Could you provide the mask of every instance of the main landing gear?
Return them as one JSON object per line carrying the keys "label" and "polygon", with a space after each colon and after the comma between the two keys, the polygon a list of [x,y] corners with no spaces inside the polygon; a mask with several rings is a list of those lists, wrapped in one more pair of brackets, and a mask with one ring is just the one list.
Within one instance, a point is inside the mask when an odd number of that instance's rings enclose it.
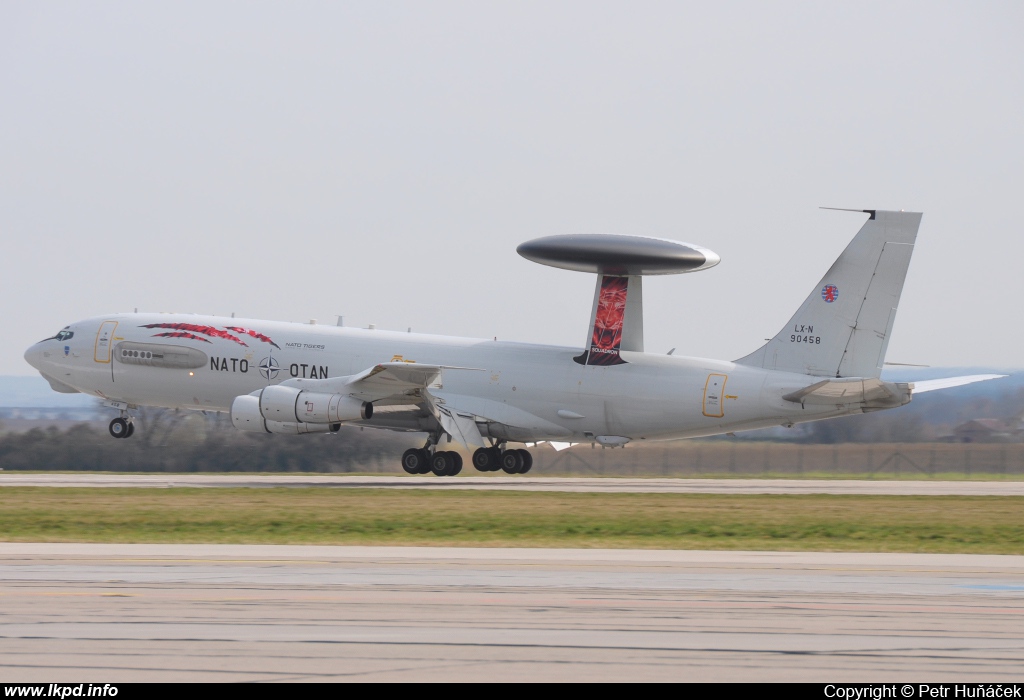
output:
{"label": "main landing gear", "polygon": [[405,450],[402,459],[402,467],[408,474],[425,474],[432,471],[436,476],[455,476],[461,472],[463,464],[462,455],[452,451],[437,451],[432,454],[428,448],[413,449]]}
{"label": "main landing gear", "polygon": [[[431,472],[437,476],[454,476],[462,472],[463,462],[461,455],[451,451],[431,451],[431,447],[437,443],[430,441],[422,448],[413,448],[406,450],[402,457],[401,463],[404,471],[410,474],[419,475],[426,474]],[[502,449],[501,444],[488,448],[481,448],[475,451],[472,459],[473,465],[478,471],[485,472],[502,470],[509,474],[524,474],[530,471],[533,463],[532,455],[526,449]]]}
{"label": "main landing gear", "polygon": [[134,432],[134,425],[132,421],[123,417],[118,417],[111,421],[108,428],[110,435],[115,438],[128,438],[132,436]]}
{"label": "main landing gear", "polygon": [[533,460],[531,453],[524,449],[510,449],[502,450],[500,445],[488,448],[480,448],[475,451],[473,457],[473,464],[478,471],[487,472],[502,470],[509,474],[525,474],[532,468]]}

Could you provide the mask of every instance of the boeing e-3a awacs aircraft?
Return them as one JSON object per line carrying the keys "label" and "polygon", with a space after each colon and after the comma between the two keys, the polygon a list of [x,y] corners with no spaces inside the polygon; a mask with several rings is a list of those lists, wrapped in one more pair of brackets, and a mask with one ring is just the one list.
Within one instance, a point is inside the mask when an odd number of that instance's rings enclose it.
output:
{"label": "boeing e-3a awacs aircraft", "polygon": [[408,473],[458,474],[463,464],[458,452],[438,449],[444,437],[471,450],[477,470],[526,473],[533,463],[530,453],[507,444],[550,442],[559,447],[586,441],[613,448],[630,442],[685,438],[797,423],[903,406],[917,393],[998,377],[981,375],[907,384],[883,381],[880,375],[922,214],[867,210],[868,221],[779,333],[752,353],[734,362],[646,353],[643,345],[642,276],[700,271],[718,264],[719,256],[699,246],[636,236],[554,236],[523,243],[518,253],[536,262],[598,274],[586,347],[560,347],[328,326],[177,314],[114,314],[76,322],[29,348],[24,356],[58,392],[87,392],[121,413],[109,423],[111,436],[125,439],[133,434],[132,412],[138,405],[229,412],[234,426],[243,431],[298,434],[335,432],[344,423],[428,434],[426,447],[405,452],[401,464]]}

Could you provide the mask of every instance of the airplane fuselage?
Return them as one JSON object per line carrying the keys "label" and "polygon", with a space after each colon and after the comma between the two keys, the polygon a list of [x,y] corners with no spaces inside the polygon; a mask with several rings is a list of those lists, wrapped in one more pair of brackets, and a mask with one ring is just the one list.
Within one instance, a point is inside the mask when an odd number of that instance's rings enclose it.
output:
{"label": "airplane fuselage", "polygon": [[[581,348],[542,345],[330,326],[178,314],[117,314],[80,321],[61,331],[71,337],[43,340],[27,350],[25,358],[59,390],[75,390],[111,401],[133,405],[227,412],[236,398],[291,379],[326,379],[354,375],[381,362],[406,362],[448,366],[433,388],[446,394],[467,397],[524,420],[509,419],[511,433],[490,435],[520,442],[551,441],[584,442],[603,436],[617,436],[633,441],[694,437],[801,422],[861,411],[857,405],[804,406],[781,398],[808,385],[808,376],[707,359],[623,351],[624,364],[609,366],[581,365],[573,360]],[[427,430],[428,416],[416,417],[399,401],[391,413],[383,404],[371,418],[358,424],[392,429]],[[214,333],[191,333],[192,326],[217,329]]]}

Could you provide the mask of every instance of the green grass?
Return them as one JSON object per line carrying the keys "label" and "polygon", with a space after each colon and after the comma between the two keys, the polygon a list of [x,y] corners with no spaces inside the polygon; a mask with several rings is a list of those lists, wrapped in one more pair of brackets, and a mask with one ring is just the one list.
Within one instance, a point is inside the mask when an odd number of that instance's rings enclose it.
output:
{"label": "green grass", "polygon": [[44,488],[7,487],[0,490],[0,537],[1,541],[399,545],[566,547],[636,547],[643,548],[941,552],[1024,554],[1024,497],[913,497],[891,496],[623,494],[439,491],[307,488],[226,489]]}

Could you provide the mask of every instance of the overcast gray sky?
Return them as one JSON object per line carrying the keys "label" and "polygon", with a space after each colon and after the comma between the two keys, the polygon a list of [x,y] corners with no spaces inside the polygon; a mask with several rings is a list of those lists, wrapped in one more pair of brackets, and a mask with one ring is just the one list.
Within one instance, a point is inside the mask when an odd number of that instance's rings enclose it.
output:
{"label": "overcast gray sky", "polygon": [[925,214],[887,359],[941,365],[1020,366],[1024,332],[1016,300],[1024,251],[1020,202],[1024,183],[1024,3],[449,2],[281,3],[237,2],[1,2],[0,11],[0,282],[4,325],[0,374],[30,374],[23,348],[79,318],[132,309],[208,313],[330,323],[342,312],[348,325],[576,345],[585,341],[593,276],[537,266],[515,255],[516,244],[541,235],[588,232],[650,235],[697,243],[720,253],[723,263],[706,273],[648,279],[645,290],[647,350],[730,359],[744,355],[780,329],[863,222],[863,215],[818,210],[819,206],[918,210]]}

